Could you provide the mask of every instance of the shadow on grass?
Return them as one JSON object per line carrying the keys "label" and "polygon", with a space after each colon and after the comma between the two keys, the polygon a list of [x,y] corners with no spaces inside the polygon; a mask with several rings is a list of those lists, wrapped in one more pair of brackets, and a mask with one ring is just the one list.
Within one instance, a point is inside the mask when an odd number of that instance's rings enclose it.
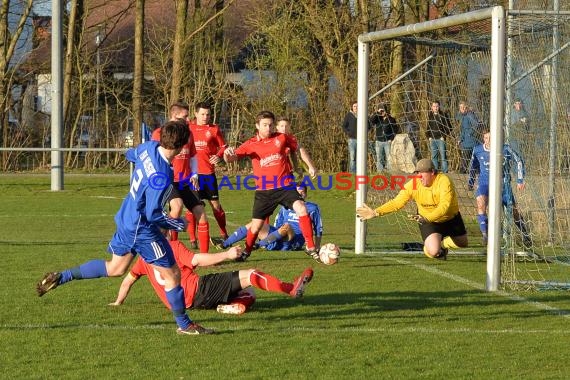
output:
{"label": "shadow on grass", "polygon": [[[359,315],[374,314],[381,312],[430,310],[430,314],[446,314],[448,309],[452,315],[458,316],[466,309],[471,316],[474,310],[481,316],[499,315],[504,314],[512,315],[513,311],[509,307],[515,305],[520,305],[520,301],[512,300],[507,298],[490,296],[486,291],[472,290],[470,291],[436,291],[428,292],[414,291],[392,292],[346,293],[327,294],[314,296],[306,295],[298,302],[305,306],[314,306],[314,311],[303,314],[303,318],[329,318],[332,314],[336,317],[345,315],[354,317]],[[255,303],[253,311],[263,312],[292,306],[291,299],[280,299],[260,300]],[[535,313],[527,310],[523,313],[525,317],[542,316],[550,311],[539,310]],[[412,317],[419,317],[415,313]],[[401,314],[396,317],[401,319]]]}

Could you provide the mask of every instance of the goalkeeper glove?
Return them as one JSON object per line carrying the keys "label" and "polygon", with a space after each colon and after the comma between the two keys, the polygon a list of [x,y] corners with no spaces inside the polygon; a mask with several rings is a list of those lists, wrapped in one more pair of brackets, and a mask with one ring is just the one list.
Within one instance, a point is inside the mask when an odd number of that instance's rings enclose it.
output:
{"label": "goalkeeper glove", "polygon": [[358,218],[362,221],[374,218],[374,217],[378,217],[379,215],[376,211],[365,204],[361,205],[363,206],[357,208],[356,210],[356,214]]}
{"label": "goalkeeper glove", "polygon": [[409,220],[414,221],[421,225],[427,221],[424,217],[418,214],[409,214],[408,217]]}

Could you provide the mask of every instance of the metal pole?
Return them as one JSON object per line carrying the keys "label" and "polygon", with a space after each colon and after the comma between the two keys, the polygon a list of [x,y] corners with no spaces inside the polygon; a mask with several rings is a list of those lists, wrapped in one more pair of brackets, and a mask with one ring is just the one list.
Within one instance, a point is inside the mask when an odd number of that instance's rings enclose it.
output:
{"label": "metal pole", "polygon": [[[554,244],[555,207],[555,171],[557,135],[556,134],[558,81],[558,55],[556,54],[552,59],[551,81],[550,130],[549,143],[550,147],[549,152],[549,167],[548,196],[547,208],[549,236],[549,243]],[[555,20],[553,28],[553,36],[552,47],[554,53],[559,49],[559,35],[558,20]],[[554,11],[559,11],[560,5],[558,0],[554,0],[553,7]],[[559,17],[553,16],[557,19]]]}
{"label": "metal pole", "polygon": [[486,290],[491,291],[497,291],[500,283],[500,251],[502,199],[503,155],[503,130],[502,125],[504,118],[504,85],[505,81],[504,74],[505,50],[505,13],[502,7],[498,6],[493,8],[492,15],[492,44],[491,48],[492,56],[490,114],[491,146],[490,159],[491,157],[489,195],[489,237],[487,249],[487,273]]}
{"label": "metal pole", "polygon": [[369,97],[369,100],[371,100],[388,89],[389,88],[396,83],[397,83],[402,79],[422,66],[429,61],[435,57],[435,53],[427,57],[419,63],[386,85],[380,90],[374,94]]}
{"label": "metal pole", "polygon": [[[511,107],[513,103],[513,96],[512,94],[513,90],[511,87],[511,83],[514,72],[514,60],[512,56],[513,54],[513,44],[511,36],[512,26],[512,22],[513,18],[510,13],[507,13],[507,38],[506,43],[507,43],[506,66],[506,97],[505,102],[507,105],[505,108],[505,117],[504,121],[505,129],[505,141],[510,142],[511,114]],[[514,0],[509,0],[509,4],[508,5],[510,11],[514,6]]]}
{"label": "metal pole", "polygon": [[[357,142],[356,175],[355,179],[356,189],[356,207],[362,206],[366,201],[367,189],[367,185],[359,185],[358,178],[365,178],[367,170],[367,161],[366,163],[368,144],[367,145],[368,119],[368,86],[369,64],[369,48],[368,43],[358,41],[358,89],[357,100],[358,104],[357,115]],[[367,224],[355,217],[355,245],[354,249],[356,254],[364,253],[365,249],[366,233]]]}
{"label": "metal pole", "polygon": [[[62,0],[52,0],[52,25],[51,48],[51,147],[56,148],[61,148],[62,144],[63,114],[63,93],[62,95],[63,81],[62,26]],[[51,191],[61,191],[64,187],[63,154],[59,151],[51,151]]]}
{"label": "metal pole", "polygon": [[[94,130],[98,128],[98,124],[100,124],[99,111],[100,84],[100,46],[102,41],[101,28],[100,23],[97,28],[97,32],[95,40],[96,48],[96,82],[95,101],[94,118],[93,116],[94,124]],[[107,122],[106,133],[106,148],[109,148],[109,133],[108,124]],[[108,165],[110,157],[108,151],[106,154],[106,161]]]}

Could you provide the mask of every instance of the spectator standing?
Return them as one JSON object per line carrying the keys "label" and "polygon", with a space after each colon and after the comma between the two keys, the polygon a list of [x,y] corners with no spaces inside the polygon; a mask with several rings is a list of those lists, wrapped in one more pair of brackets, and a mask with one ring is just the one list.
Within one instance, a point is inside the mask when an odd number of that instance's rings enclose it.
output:
{"label": "spectator standing", "polygon": [[385,170],[391,171],[391,164],[389,159],[391,144],[397,132],[397,123],[394,117],[391,116],[388,109],[385,105],[380,105],[375,113],[369,118],[369,122],[375,131],[375,140],[376,160],[377,172],[381,172]]}
{"label": "spectator standing", "polygon": [[441,110],[440,101],[435,101],[431,103],[431,108],[428,115],[428,124],[426,133],[426,137],[428,138],[432,161],[436,170],[439,170],[441,160],[441,172],[448,173],[447,147],[446,146],[445,139],[449,136],[452,129],[449,114],[446,112]]}
{"label": "spectator standing", "polygon": [[349,160],[349,171],[352,173],[356,173],[356,164],[357,134],[357,115],[358,103],[353,101],[350,111],[346,114],[342,124],[342,128],[346,135],[348,144]]}
{"label": "spectator standing", "polygon": [[480,144],[479,131],[479,124],[478,119],[465,101],[461,101],[459,104],[459,111],[455,118],[458,123],[459,129],[459,137],[458,141],[460,153],[460,159],[459,172],[466,175],[473,149],[476,145]]}
{"label": "spectator standing", "polygon": [[[532,137],[531,139],[530,120],[529,115],[524,106],[522,100],[518,98],[514,101],[510,116],[509,143],[513,148],[519,152],[523,153],[523,146],[528,147],[531,145]],[[525,150],[523,154],[527,155],[531,152]]]}

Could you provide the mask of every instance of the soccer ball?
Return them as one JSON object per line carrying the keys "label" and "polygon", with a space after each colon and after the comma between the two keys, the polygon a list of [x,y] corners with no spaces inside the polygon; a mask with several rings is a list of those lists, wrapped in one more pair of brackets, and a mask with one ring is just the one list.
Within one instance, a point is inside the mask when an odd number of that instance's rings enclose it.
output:
{"label": "soccer ball", "polygon": [[320,248],[319,253],[319,257],[322,263],[326,265],[333,265],[337,263],[339,259],[340,253],[340,248],[333,243],[327,243]]}

